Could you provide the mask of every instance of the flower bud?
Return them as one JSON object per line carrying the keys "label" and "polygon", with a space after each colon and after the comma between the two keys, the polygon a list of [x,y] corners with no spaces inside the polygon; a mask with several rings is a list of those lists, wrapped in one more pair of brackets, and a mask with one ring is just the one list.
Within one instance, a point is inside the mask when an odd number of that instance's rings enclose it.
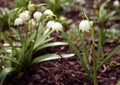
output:
{"label": "flower bud", "polygon": [[37,11],[37,12],[34,13],[33,16],[37,21],[39,21],[42,15],[42,13]]}
{"label": "flower bud", "polygon": [[82,32],[87,31],[85,32],[89,32],[90,26],[89,20],[82,20],[79,25],[79,30],[82,30]]}
{"label": "flower bud", "polygon": [[118,0],[115,0],[113,4],[115,7],[119,7],[120,5],[120,4]]}
{"label": "flower bud", "polygon": [[50,10],[45,10],[44,14],[54,15],[52,14],[54,13]]}
{"label": "flower bud", "polygon": [[29,12],[27,10],[25,11],[21,13],[20,13],[19,17],[24,21],[28,20],[29,18]]}
{"label": "flower bud", "polygon": [[14,22],[14,25],[18,25],[16,26],[21,25],[23,24],[23,20],[20,18],[16,18]]}

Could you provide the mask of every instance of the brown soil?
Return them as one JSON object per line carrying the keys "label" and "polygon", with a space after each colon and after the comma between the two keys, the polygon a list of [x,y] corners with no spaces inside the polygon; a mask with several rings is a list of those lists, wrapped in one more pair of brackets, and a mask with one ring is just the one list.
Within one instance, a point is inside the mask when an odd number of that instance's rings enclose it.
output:
{"label": "brown soil", "polygon": [[[92,85],[87,79],[86,75],[83,68],[82,67],[80,62],[79,59],[74,56],[75,57],[73,57],[66,59],[61,59],[63,58],[56,60],[46,61],[33,66],[31,69],[20,78],[15,76],[11,79],[7,79],[7,80],[4,85],[11,85],[12,82],[12,85]],[[116,85],[116,83],[119,79],[120,81],[120,66],[115,66],[117,67],[111,68],[109,65],[110,61],[113,61],[120,62],[120,51],[117,53],[103,66],[105,66],[104,70],[102,67],[99,71],[98,74],[98,79],[99,85]],[[114,44],[108,44],[104,47],[106,48],[104,51],[106,56],[116,45]],[[53,52],[58,51],[59,47],[57,48],[58,47],[50,49],[52,48],[45,49],[45,51],[41,53],[47,52]],[[69,52],[73,52],[72,51],[67,45],[66,47],[63,51]]]}

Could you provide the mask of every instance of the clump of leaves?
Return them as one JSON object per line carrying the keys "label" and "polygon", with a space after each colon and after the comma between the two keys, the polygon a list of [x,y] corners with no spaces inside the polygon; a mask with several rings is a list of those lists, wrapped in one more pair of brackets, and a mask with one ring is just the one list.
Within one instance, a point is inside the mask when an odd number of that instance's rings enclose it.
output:
{"label": "clump of leaves", "polygon": [[79,39],[80,41],[78,30],[75,28],[78,27],[74,24],[72,24],[67,32],[66,32],[72,41],[72,42],[78,46],[80,46],[80,44]]}
{"label": "clump of leaves", "polygon": [[106,39],[106,42],[110,42],[111,43],[117,41],[119,42],[120,35],[120,31],[116,29],[107,29],[106,32],[106,37],[105,35]]}
{"label": "clump of leaves", "polygon": [[[52,42],[53,38],[51,35],[52,33],[57,31],[58,32],[62,30],[62,25],[58,22],[54,21],[55,14],[47,14],[43,13],[39,10],[34,11],[29,9],[24,8],[24,9],[18,8],[16,11],[17,11],[18,16],[14,21],[14,25],[16,26],[11,26],[10,28],[12,36],[13,36],[12,38],[7,36],[4,34],[3,34],[5,39],[4,44],[0,47],[3,49],[0,49],[0,59],[2,64],[0,66],[2,69],[1,68],[0,79],[0,85],[2,85],[2,84],[4,80],[7,75],[13,72],[18,73],[18,75],[22,73],[22,74],[28,71],[32,65],[38,63],[42,61],[59,58],[61,58],[60,56],[54,53],[50,54],[40,55],[37,56],[39,57],[33,58],[33,55],[38,51],[48,47],[63,45],[67,45],[67,43],[65,42]],[[40,3],[39,6],[37,7],[40,7]]]}
{"label": "clump of leaves", "polygon": [[21,7],[27,7],[30,1],[31,2],[33,0],[15,0],[14,3],[14,4],[16,8]]}
{"label": "clump of leaves", "polygon": [[[104,54],[100,51],[102,50],[101,40],[100,36],[102,36],[100,32],[99,34],[99,38],[98,36],[99,41],[98,44],[98,49],[96,53],[95,47],[96,43],[95,42],[95,34],[94,29],[87,16],[86,15],[85,13],[84,16],[85,16],[87,20],[82,20],[79,25],[79,30],[78,27],[76,28],[78,32],[79,36],[80,47],[78,47],[82,49],[81,50],[80,52],[79,50],[75,45],[68,35],[63,31],[63,35],[64,37],[67,41],[73,50],[76,55],[80,60],[83,66],[88,78],[93,84],[94,85],[98,85],[97,79],[97,75],[99,70],[103,65],[104,64],[117,52],[120,50],[120,45],[119,45],[105,57],[104,56],[104,55],[101,54]],[[86,37],[82,35],[84,34],[82,33],[87,32],[87,33],[91,32],[91,38],[92,40],[90,45],[86,43],[84,39]],[[92,58],[92,60],[90,63],[90,59]],[[104,57],[102,59],[102,56]],[[91,64],[92,61],[92,66]],[[90,53],[89,51],[90,49]],[[114,64],[115,66],[115,63]]]}
{"label": "clump of leaves", "polygon": [[60,15],[61,14],[63,10],[67,9],[70,5],[70,2],[71,4],[72,0],[67,1],[69,0],[45,0],[48,6],[48,8],[52,10],[56,15]]}

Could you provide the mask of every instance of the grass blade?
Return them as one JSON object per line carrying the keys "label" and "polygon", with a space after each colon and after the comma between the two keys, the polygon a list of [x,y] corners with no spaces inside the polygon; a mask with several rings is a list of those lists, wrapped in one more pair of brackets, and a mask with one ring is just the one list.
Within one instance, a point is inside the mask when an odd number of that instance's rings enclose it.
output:
{"label": "grass blade", "polygon": [[59,56],[60,55],[54,54],[45,54],[47,55],[43,55],[38,57],[33,60],[33,64],[38,63],[44,61],[51,60],[58,59],[62,57],[62,58],[66,58],[74,56],[74,54],[63,54]]}
{"label": "grass blade", "polygon": [[85,70],[85,71],[87,74],[90,80],[91,79],[92,79],[91,71],[87,68],[87,64],[84,62],[83,58],[80,54],[78,50],[71,40],[70,39],[65,33],[66,32],[63,32],[63,36],[67,41],[77,56],[80,60]]}
{"label": "grass blade", "polygon": [[64,42],[51,42],[53,43],[48,43],[38,47],[35,51],[37,51],[47,47],[59,46],[62,45],[68,45],[68,43]]}
{"label": "grass blade", "polygon": [[118,46],[111,52],[109,54],[101,63],[97,68],[97,70],[105,63],[117,52],[120,50],[120,45]]}
{"label": "grass blade", "polygon": [[80,32],[79,31],[78,29],[78,33],[80,37],[80,42],[82,47],[82,51],[85,55],[87,62],[88,65],[89,61],[88,56],[89,58],[87,50],[85,47],[85,44],[82,36]]}
{"label": "grass blade", "polygon": [[9,60],[19,65],[21,65],[18,61],[11,57],[7,57],[3,56],[3,57],[0,56],[1,59],[4,59]]}
{"label": "grass blade", "polygon": [[8,68],[3,69],[1,73],[0,74],[0,85],[2,85],[4,80],[9,73],[15,70],[15,69],[11,67],[6,67]]}

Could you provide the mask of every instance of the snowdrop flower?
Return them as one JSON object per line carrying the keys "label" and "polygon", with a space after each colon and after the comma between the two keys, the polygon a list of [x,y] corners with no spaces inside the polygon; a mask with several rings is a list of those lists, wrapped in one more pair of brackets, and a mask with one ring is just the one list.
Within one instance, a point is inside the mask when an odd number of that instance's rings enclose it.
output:
{"label": "snowdrop flower", "polygon": [[119,7],[120,5],[120,4],[118,0],[115,0],[113,4],[115,7]]}
{"label": "snowdrop flower", "polygon": [[50,10],[45,10],[44,14],[54,15],[52,14],[54,13]]}
{"label": "snowdrop flower", "polygon": [[20,13],[19,17],[24,21],[28,20],[29,18],[29,12],[27,10],[25,11],[21,13]]}
{"label": "snowdrop flower", "polygon": [[85,32],[89,32],[90,26],[89,20],[82,20],[79,25],[79,30],[82,30],[82,32],[87,31]]}
{"label": "snowdrop flower", "polygon": [[52,28],[55,22],[53,21],[48,21],[47,26],[46,24],[47,28],[51,29],[49,28]]}
{"label": "snowdrop flower", "polygon": [[42,13],[37,11],[33,14],[33,17],[38,21],[39,21],[42,15]]}
{"label": "snowdrop flower", "polygon": [[61,31],[62,31],[62,27],[64,27],[60,24],[62,23],[57,22],[56,21],[52,27],[52,29],[58,31],[56,32]]}
{"label": "snowdrop flower", "polygon": [[23,20],[20,18],[16,18],[14,22],[14,25],[18,25],[16,26],[21,25],[23,24]]}
{"label": "snowdrop flower", "polygon": [[6,47],[11,45],[8,44],[10,43],[4,43],[3,46],[7,46]]}

